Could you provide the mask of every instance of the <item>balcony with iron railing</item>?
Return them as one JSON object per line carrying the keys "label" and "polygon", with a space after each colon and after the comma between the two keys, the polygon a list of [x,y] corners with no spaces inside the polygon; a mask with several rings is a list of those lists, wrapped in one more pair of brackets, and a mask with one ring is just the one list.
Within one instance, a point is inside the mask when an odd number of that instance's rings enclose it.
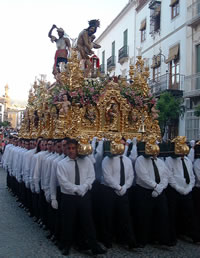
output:
{"label": "balcony with iron railing", "polygon": [[193,27],[198,26],[196,25],[200,24],[200,1],[198,0],[197,0],[189,6],[188,7],[187,14],[188,16],[187,21],[187,25]]}
{"label": "balcony with iron railing", "polygon": [[118,62],[121,64],[124,62],[128,60],[128,46],[126,45],[124,46],[120,49],[119,48],[118,55]]}
{"label": "balcony with iron railing", "polygon": [[[170,92],[175,96],[179,96],[183,95],[184,83],[184,75],[177,74],[176,77],[176,78],[169,73],[167,73],[163,75],[156,78],[156,80],[153,80],[153,79],[148,82],[149,86],[151,89],[151,93],[156,97],[160,96],[162,93],[166,92]],[[177,80],[174,80],[175,79]]]}
{"label": "balcony with iron railing", "polygon": [[184,90],[184,97],[191,97],[200,96],[200,73],[198,73],[193,75],[187,76],[185,77]]}
{"label": "balcony with iron railing", "polygon": [[105,64],[101,64],[100,67],[100,71],[103,75],[105,72]]}
{"label": "balcony with iron railing", "polygon": [[109,71],[115,68],[116,64],[116,60],[115,62],[116,58],[115,56],[112,56],[108,58],[107,61],[107,70],[109,70]]}

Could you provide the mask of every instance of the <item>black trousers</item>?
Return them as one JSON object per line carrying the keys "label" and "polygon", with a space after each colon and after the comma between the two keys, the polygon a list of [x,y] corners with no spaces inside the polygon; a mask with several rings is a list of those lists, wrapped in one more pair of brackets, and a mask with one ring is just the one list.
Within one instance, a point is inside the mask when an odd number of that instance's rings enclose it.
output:
{"label": "black trousers", "polygon": [[111,244],[113,236],[114,234],[116,237],[116,241],[125,244],[131,245],[135,245],[136,243],[135,237],[133,232],[133,228],[131,219],[129,202],[128,193],[124,194],[123,196],[119,196],[115,193],[114,189],[104,185],[102,185],[102,205],[103,215],[102,227],[104,239],[102,240],[107,244]]}
{"label": "black trousers", "polygon": [[28,188],[26,188],[27,201],[27,205],[29,206],[27,206],[31,214],[31,216],[34,216],[32,202],[32,193],[30,189]]}
{"label": "black trousers", "polygon": [[54,234],[58,242],[59,240],[60,242],[61,228],[61,193],[60,188],[58,185],[56,193],[56,197],[58,204],[58,209],[56,210],[54,210],[54,217],[55,215],[54,223],[55,221],[54,225],[54,229],[55,233]]}
{"label": "black trousers", "polygon": [[41,188],[39,195],[39,205],[40,219],[42,220],[43,224],[45,224],[47,227],[48,221],[48,204],[45,197],[44,191]]}
{"label": "black trousers", "polygon": [[40,217],[39,202],[39,194],[35,193],[32,193],[32,204],[33,214],[38,220]]}
{"label": "black trousers", "polygon": [[194,204],[194,210],[196,218],[196,219],[198,226],[199,232],[200,230],[200,187],[194,187],[192,193],[193,200]]}
{"label": "black trousers", "polygon": [[80,225],[91,249],[95,247],[97,243],[96,240],[96,234],[92,216],[91,201],[90,194],[88,191],[83,197],[76,195],[70,195],[61,193],[61,236],[60,241],[61,245],[70,247],[73,243],[74,236],[76,227],[76,224],[80,222]]}
{"label": "black trousers", "polygon": [[96,232],[97,236],[97,239],[100,241],[102,241],[103,237],[102,232],[102,216],[104,211],[102,208],[102,184],[96,180],[93,184],[92,187],[91,191],[92,207],[92,212],[95,225]]}
{"label": "black trousers", "polygon": [[167,191],[168,205],[169,209],[170,227],[170,233],[171,241],[174,242],[177,240],[177,235],[180,234],[184,234],[190,237],[195,241],[199,241],[200,237],[198,231],[196,219],[194,212],[194,206],[191,191],[190,193],[186,195],[182,195],[170,186],[168,186]]}
{"label": "black trousers", "polygon": [[47,214],[48,212],[47,221],[47,227],[49,230],[51,235],[55,235],[55,228],[56,218],[57,210],[56,210],[51,207],[51,203],[47,203]]}
{"label": "black trousers", "polygon": [[11,177],[7,169],[7,179],[6,177],[7,186],[10,190],[11,188]]}
{"label": "black trousers", "polygon": [[152,197],[152,190],[147,189],[137,185],[135,186],[134,197],[135,203],[134,207],[136,224],[135,222],[137,236],[137,240],[140,244],[145,245],[153,241],[157,241],[161,244],[169,245],[169,239],[169,226],[168,209],[168,205],[166,195],[164,191],[157,197],[155,198]]}
{"label": "black trousers", "polygon": [[28,206],[27,191],[26,192],[25,182],[24,184],[23,180],[20,184],[20,197],[23,204],[27,209]]}

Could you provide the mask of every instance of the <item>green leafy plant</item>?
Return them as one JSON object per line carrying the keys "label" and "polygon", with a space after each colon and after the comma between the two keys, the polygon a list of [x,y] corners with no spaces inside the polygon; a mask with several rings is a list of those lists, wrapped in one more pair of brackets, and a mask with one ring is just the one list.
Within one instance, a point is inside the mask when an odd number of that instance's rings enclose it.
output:
{"label": "green leafy plant", "polygon": [[11,125],[12,124],[8,121],[3,121],[5,122],[0,122],[0,127],[10,127]]}
{"label": "green leafy plant", "polygon": [[198,105],[195,109],[194,114],[195,116],[200,117],[200,105]]}
{"label": "green leafy plant", "polygon": [[183,102],[183,98],[181,97],[174,97],[171,93],[167,92],[166,92],[162,94],[157,102],[156,108],[159,110],[159,115],[158,119],[162,134],[164,135],[166,128],[166,126],[174,125],[174,123],[177,123],[179,117],[183,115],[185,110],[184,109]]}

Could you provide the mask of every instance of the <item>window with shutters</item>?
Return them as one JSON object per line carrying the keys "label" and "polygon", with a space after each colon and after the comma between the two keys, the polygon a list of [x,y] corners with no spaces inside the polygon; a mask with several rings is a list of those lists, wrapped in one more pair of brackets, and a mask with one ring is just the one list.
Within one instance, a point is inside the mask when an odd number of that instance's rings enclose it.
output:
{"label": "window with shutters", "polygon": [[144,42],[146,39],[146,19],[142,21],[141,24],[140,28],[141,34],[141,42]]}
{"label": "window with shutters", "polygon": [[171,0],[171,5],[170,3],[171,11],[171,19],[173,19],[179,15],[180,11],[180,5],[179,0]]}
{"label": "window with shutters", "polygon": [[[196,71],[199,75],[200,74],[200,44],[196,46]],[[196,82],[196,89],[200,89],[200,76],[198,76]]]}
{"label": "window with shutters", "polygon": [[152,59],[153,61],[151,67],[153,70],[153,80],[154,82],[158,82],[160,81],[161,71],[161,59],[159,55],[155,55],[155,57],[154,55]]}
{"label": "window with shutters", "polygon": [[115,41],[113,41],[112,44],[112,56],[115,56]]}
{"label": "window with shutters", "polygon": [[179,89],[180,79],[180,64],[179,59],[174,59],[170,62],[169,67],[170,65],[170,88],[175,89]]}
{"label": "window with shutters", "polygon": [[168,62],[169,68],[170,77],[169,88],[174,89],[179,89],[180,87],[180,54],[179,56],[180,45],[178,44],[169,49],[169,53],[168,57],[166,61],[167,64]]}
{"label": "window with shutters", "polygon": [[150,33],[153,37],[155,33],[160,32],[160,27],[161,11],[161,1],[151,0],[149,4],[150,12]]}
{"label": "window with shutters", "polygon": [[127,28],[124,32],[124,38],[123,36],[124,46],[127,46],[128,40],[128,30]]}
{"label": "window with shutters", "polygon": [[102,63],[100,67],[100,69],[101,73],[105,73],[105,49],[102,53]]}

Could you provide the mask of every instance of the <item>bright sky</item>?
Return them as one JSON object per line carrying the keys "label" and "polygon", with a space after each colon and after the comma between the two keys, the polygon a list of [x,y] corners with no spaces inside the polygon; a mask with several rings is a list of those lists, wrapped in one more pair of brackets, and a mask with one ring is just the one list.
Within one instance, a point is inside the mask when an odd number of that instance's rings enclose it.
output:
{"label": "bright sky", "polygon": [[[47,74],[47,80],[53,82],[52,70],[56,48],[55,43],[52,43],[48,37],[48,33],[52,25],[55,24],[59,27],[62,27],[71,38],[76,38],[81,30],[88,27],[88,21],[92,19],[100,19],[101,27],[97,29],[96,37],[98,37],[125,6],[129,0],[1,0],[0,7],[1,40],[0,43],[0,96],[4,95],[4,87],[8,82],[9,90],[9,94],[12,99],[23,100],[27,100],[28,92],[36,77],[40,78],[40,74]],[[52,34],[57,36],[56,29]]]}

